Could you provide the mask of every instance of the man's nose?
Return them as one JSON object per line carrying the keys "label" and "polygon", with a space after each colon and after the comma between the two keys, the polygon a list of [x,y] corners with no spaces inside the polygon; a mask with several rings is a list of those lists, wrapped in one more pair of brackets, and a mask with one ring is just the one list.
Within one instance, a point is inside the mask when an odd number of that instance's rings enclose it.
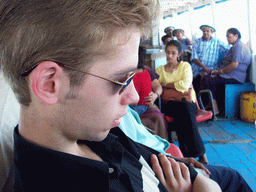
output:
{"label": "man's nose", "polygon": [[139,96],[135,88],[133,81],[131,81],[131,82],[126,88],[123,92],[122,104],[127,105],[131,104],[132,105],[137,105],[137,104],[139,100]]}

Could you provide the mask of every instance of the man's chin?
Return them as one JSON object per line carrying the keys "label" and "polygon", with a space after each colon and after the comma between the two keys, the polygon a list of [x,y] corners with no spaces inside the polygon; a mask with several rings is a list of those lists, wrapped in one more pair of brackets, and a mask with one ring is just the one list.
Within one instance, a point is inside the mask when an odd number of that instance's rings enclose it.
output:
{"label": "man's chin", "polygon": [[105,131],[103,131],[97,138],[96,137],[94,141],[99,142],[103,141],[108,135],[110,131],[110,129],[109,129]]}

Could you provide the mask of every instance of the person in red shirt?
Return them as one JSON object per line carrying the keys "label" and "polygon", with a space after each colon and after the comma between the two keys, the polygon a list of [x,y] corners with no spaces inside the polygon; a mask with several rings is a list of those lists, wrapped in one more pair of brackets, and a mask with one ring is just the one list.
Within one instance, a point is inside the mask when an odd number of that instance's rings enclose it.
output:
{"label": "person in red shirt", "polygon": [[145,97],[147,97],[152,91],[151,78],[149,74],[145,69],[141,68],[138,67],[138,72],[134,75],[133,80],[136,91],[138,92],[139,98],[138,104],[135,106],[131,106],[139,115],[143,114],[148,108],[148,103],[149,102],[145,101]]}
{"label": "person in red shirt", "polygon": [[139,97],[139,101],[137,105],[130,105],[130,107],[136,111],[140,116],[143,125],[150,129],[151,132],[165,139],[168,139],[167,128],[163,113],[159,109],[154,103],[158,97],[162,94],[162,87],[158,81],[158,74],[153,70],[149,67],[144,65],[145,61],[146,50],[142,47],[139,47],[139,56],[138,69],[136,74],[134,75],[133,80],[135,88],[138,93]]}

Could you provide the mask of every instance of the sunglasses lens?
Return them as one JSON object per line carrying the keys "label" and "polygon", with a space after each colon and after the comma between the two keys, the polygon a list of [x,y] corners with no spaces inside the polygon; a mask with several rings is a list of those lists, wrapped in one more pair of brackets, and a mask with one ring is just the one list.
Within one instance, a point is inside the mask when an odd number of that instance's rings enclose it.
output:
{"label": "sunglasses lens", "polygon": [[119,93],[120,95],[124,90],[124,89],[129,85],[132,80],[134,75],[132,75],[127,79],[126,84],[127,85],[122,86],[122,87]]}

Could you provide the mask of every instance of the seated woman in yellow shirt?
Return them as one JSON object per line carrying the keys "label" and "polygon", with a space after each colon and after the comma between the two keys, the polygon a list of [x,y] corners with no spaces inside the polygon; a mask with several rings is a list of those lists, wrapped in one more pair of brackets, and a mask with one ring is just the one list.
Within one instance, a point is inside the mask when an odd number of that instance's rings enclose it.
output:
{"label": "seated woman in yellow shirt", "polygon": [[174,122],[172,124],[172,130],[176,131],[178,138],[179,145],[182,152],[185,157],[199,157],[199,161],[202,163],[207,163],[206,151],[202,140],[200,135],[198,131],[198,125],[196,120],[197,108],[195,103],[196,97],[195,93],[191,85],[192,85],[193,76],[191,67],[189,63],[181,61],[182,50],[182,46],[177,40],[172,40],[166,44],[166,50],[167,64],[159,67],[155,70],[159,75],[159,81],[163,87],[162,100],[162,107],[163,113],[169,116],[174,118]]}

